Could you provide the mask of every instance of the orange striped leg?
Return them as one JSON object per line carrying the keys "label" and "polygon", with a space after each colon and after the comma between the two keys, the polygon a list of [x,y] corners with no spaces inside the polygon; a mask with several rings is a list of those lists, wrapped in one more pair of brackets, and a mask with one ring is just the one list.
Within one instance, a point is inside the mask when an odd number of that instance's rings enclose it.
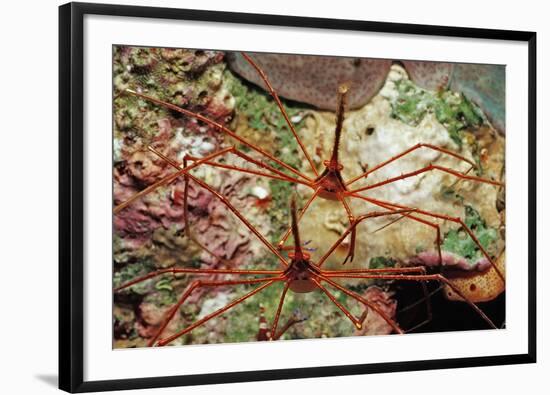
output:
{"label": "orange striped leg", "polygon": [[214,195],[231,211],[238,217],[251,232],[255,234],[262,243],[276,256],[285,267],[289,265],[286,260],[280,253],[259,231],[237,210],[229,201],[226,197],[222,195],[207,184],[201,180],[195,177],[188,173],[188,177],[195,182],[210,192]]}
{"label": "orange striped leg", "polygon": [[408,209],[390,211],[380,212],[373,212],[357,217],[354,222],[350,226],[331,247],[325,254],[316,264],[320,268],[326,260],[342,242],[357,226],[358,224],[367,219],[398,214],[408,213],[416,211],[414,209],[406,208]]}
{"label": "orange striped leg", "polygon": [[273,88],[268,78],[261,68],[257,65],[251,57],[245,53],[241,53],[245,59],[257,72],[261,78],[264,82],[269,93],[274,99],[290,130],[294,136],[301,150],[308,162],[315,176],[319,175],[317,171],[316,167],[302,142],[282,104],[278,95]]}
{"label": "orange striped leg", "polygon": [[[399,327],[397,323],[385,314],[376,304],[371,302],[364,298],[359,294],[355,292],[349,290],[337,283],[333,281],[322,273],[321,272],[320,279],[324,281],[358,301],[360,303],[366,306],[374,311],[389,324],[396,333],[403,334],[403,330]],[[358,329],[361,329],[361,325],[357,326]]]}
{"label": "orange striped leg", "polygon": [[139,283],[165,274],[173,274],[171,275],[182,274],[207,275],[215,274],[252,275],[280,275],[284,272],[280,270],[252,270],[230,269],[204,269],[182,268],[169,268],[165,269],[161,269],[136,278],[113,289],[115,293]]}
{"label": "orange striped leg", "polygon": [[231,153],[257,165],[273,172],[274,174],[267,173],[252,169],[248,169],[232,165],[223,164],[223,163],[214,162],[211,160],[204,161],[205,158],[200,158],[185,154],[183,169],[179,164],[152,147],[150,146],[147,148],[173,167],[179,171],[188,170],[182,173],[184,174],[198,166],[187,166],[184,162],[189,160],[195,162],[200,162],[200,165],[206,165],[252,174],[289,182],[299,183],[310,186],[310,184],[295,178],[291,177],[280,171],[260,161],[254,159],[247,155],[240,152],[233,146],[223,153]]}
{"label": "orange striped leg", "polygon": [[229,136],[238,141],[242,144],[259,153],[271,161],[276,163],[295,174],[295,175],[308,181],[312,182],[313,180],[294,168],[273,156],[261,148],[247,141],[226,127],[202,115],[182,108],[178,106],[137,92],[126,88],[126,93],[136,96],[145,100],[156,104],[180,113],[192,118],[199,120],[213,127],[219,131]]}
{"label": "orange striped leg", "polygon": [[323,274],[327,278],[335,278],[358,279],[376,279],[387,280],[410,281],[435,281],[442,282],[447,285],[471,307],[492,329],[498,329],[494,324],[478,306],[474,303],[446,278],[440,274],[420,274],[416,275],[396,274]]}
{"label": "orange striped leg", "polygon": [[[190,224],[188,218],[188,197],[189,177],[185,171],[184,176],[184,222],[187,236],[202,249],[215,258],[227,265],[230,263],[225,259],[216,255],[196,238],[192,233]],[[194,160],[196,164],[199,161],[203,165],[215,165],[217,164],[209,161],[205,162],[200,158],[196,158],[186,155],[183,160],[183,169],[190,170],[196,166],[191,167],[187,165],[187,160]],[[152,147],[148,149],[173,167],[180,171],[181,167],[174,161]],[[243,169],[236,167],[224,165],[234,170],[239,170],[254,174],[253,170]],[[265,176],[272,178],[279,178],[275,175],[258,172],[256,174],[260,173]],[[239,155],[240,153],[234,148],[226,153],[233,153]],[[286,181],[294,181],[283,173],[280,173],[289,179],[283,179]]]}
{"label": "orange striped leg", "polygon": [[[192,180],[208,191],[213,194],[243,222],[251,232],[255,234],[266,247],[277,256],[282,263],[286,266],[288,265],[285,259],[269,241],[263,237],[251,223],[231,204],[229,200],[203,181],[193,176],[187,171],[185,177]],[[178,167],[177,163],[171,160],[165,156],[160,153],[155,151],[158,155],[164,159],[173,166]],[[183,168],[186,169],[190,169],[197,166],[193,166],[202,161],[198,161],[191,165]]]}
{"label": "orange striped leg", "polygon": [[[264,177],[277,180],[290,182],[297,183],[302,183],[308,185],[307,183],[288,177],[284,177],[264,172],[258,171],[253,169],[249,169],[232,165],[228,165],[223,163],[212,162],[210,161],[208,162],[204,162],[204,165],[208,165],[213,167],[245,173]],[[190,156],[186,156],[188,160],[193,161],[199,160],[200,158]]]}
{"label": "orange striped leg", "polygon": [[274,319],[271,330],[271,338],[274,340],[278,339],[281,336],[283,332],[278,334],[276,332],[280,316],[284,302],[285,297],[290,285],[290,281],[286,281],[285,284],[284,288],[282,292],[278,306]]}
{"label": "orange striped leg", "polygon": [[[201,242],[197,239],[191,230],[191,227],[188,214],[188,200],[189,178],[186,172],[184,178],[184,191],[183,212],[185,232],[188,238],[205,251],[211,256],[219,260],[227,266],[230,264],[226,259],[218,256]],[[187,168],[187,160],[184,156],[183,163],[184,168]]]}
{"label": "orange striped leg", "polygon": [[433,150],[449,155],[467,163],[468,163],[473,167],[475,167],[475,163],[468,159],[463,156],[459,155],[452,151],[444,148],[425,143],[418,143],[412,147],[396,155],[385,161],[380,163],[362,174],[346,182],[346,186],[350,185],[361,179],[366,178],[370,174],[391,163],[397,160],[414,151],[424,147]]}
{"label": "orange striped leg", "polygon": [[228,285],[255,284],[270,281],[274,278],[272,276],[267,278],[244,280],[211,281],[195,280],[188,286],[176,304],[169,309],[168,313],[159,329],[153,338],[148,343],[149,347],[153,346],[161,335],[187,298],[191,295],[193,291],[201,287],[212,287]]}
{"label": "orange striped leg", "polygon": [[480,177],[472,176],[461,173],[453,169],[436,165],[431,164],[423,168],[407,173],[379,182],[363,187],[353,190],[347,192],[348,195],[372,189],[379,187],[401,180],[416,176],[423,173],[431,171],[436,170],[449,174],[453,175],[461,179],[485,183],[501,187],[505,185],[500,182],[493,180]]}
{"label": "orange striped leg", "polygon": [[[390,274],[392,273],[407,274],[415,273],[426,274],[426,268],[423,266],[418,266],[414,267],[383,268],[369,269],[359,269],[337,270],[323,270],[322,275],[341,274]],[[411,332],[428,323],[432,320],[432,315],[430,299],[433,294],[441,289],[441,286],[435,291],[428,293],[428,291],[425,282],[421,282],[422,290],[423,288],[424,298],[416,302],[401,309],[400,311],[405,311],[426,300],[426,310],[427,318],[423,321],[412,328],[406,330],[405,333]],[[365,311],[365,316],[362,321],[364,321],[367,311]]]}
{"label": "orange striped leg", "polygon": [[186,168],[182,168],[177,165],[178,171],[169,175],[154,183],[134,195],[126,201],[116,206],[113,211],[115,215],[116,214],[123,210],[136,200],[152,192],[158,188],[164,185],[168,184],[189,171],[203,163],[234,150],[234,147],[229,147],[211,154],[194,163]]}
{"label": "orange striped leg", "polygon": [[[179,166],[177,162],[173,161],[157,150],[150,146],[149,145],[148,149],[173,167],[178,170],[178,174],[182,170],[188,170],[183,173],[184,183],[183,217],[186,236],[203,250],[226,265],[230,265],[230,262],[223,258],[218,256],[195,237],[191,230],[191,226],[188,217],[188,200],[189,178],[186,173],[192,168],[186,164],[188,159],[186,155],[183,160],[183,168]],[[210,162],[201,161],[201,164],[206,164]],[[232,150],[223,153],[229,153],[234,151]],[[201,159],[198,159],[194,162],[197,162]]]}
{"label": "orange striped leg", "polygon": [[341,303],[336,300],[335,296],[331,294],[329,290],[325,287],[315,278],[311,278],[311,280],[319,289],[323,291],[326,295],[344,314],[354,324],[357,329],[362,329],[362,324],[361,320],[353,316],[353,314],[345,307]]}
{"label": "orange striped leg", "polygon": [[[442,242],[440,225],[432,221],[428,221],[424,219],[409,213],[405,213],[403,216],[417,222],[422,223],[435,229],[436,231],[436,236],[435,245],[437,249],[438,253],[439,261],[439,265],[443,264],[442,263],[442,253],[441,246]],[[391,210],[393,210],[404,207],[399,207],[392,204],[388,202],[384,202],[356,194],[350,195],[350,196],[364,200],[380,207],[385,208]]]}
{"label": "orange striped leg", "polygon": [[[188,166],[187,161],[192,159],[195,163],[200,162],[204,165],[218,166],[248,173],[255,174],[260,174],[267,177],[279,179],[286,181],[291,181],[301,182],[298,180],[294,179],[275,169],[273,171],[280,174],[285,177],[279,177],[275,175],[237,167],[229,165],[225,165],[212,162],[186,155],[183,160],[183,169],[190,170],[197,166]],[[187,236],[201,248],[212,256],[221,261],[227,265],[229,263],[223,258],[219,257],[204,245],[192,234],[188,219],[188,207],[187,209],[189,178],[188,172],[184,172],[184,222]],[[154,153],[166,162],[181,172],[181,168],[178,163],[172,160],[149,145],[149,150]],[[233,149],[225,153],[233,153],[246,159],[249,158],[246,154],[242,154],[233,147]],[[252,162],[258,165],[270,169],[269,165],[264,164],[251,158],[250,158]]]}
{"label": "orange striped leg", "polygon": [[[274,174],[267,173],[235,166],[210,161],[204,163],[213,166],[247,173],[289,182],[298,183],[311,187],[312,184],[306,181],[292,177],[262,161],[255,159],[248,155],[236,149],[230,153],[240,157],[248,162],[252,163],[261,168],[268,170]],[[187,159],[194,161],[200,160],[203,158],[194,157],[187,154]]]}
{"label": "orange striped leg", "polygon": [[[432,217],[453,222],[458,224],[467,232],[469,236],[474,242],[491,265],[495,270],[500,279],[505,283],[505,279],[502,273],[486,250],[481,244],[479,240],[471,230],[464,222],[461,218],[457,217],[453,217],[419,209],[414,209],[415,213]],[[352,194],[352,196],[368,201],[372,203],[377,202],[388,205],[400,209],[405,209],[408,207],[401,205],[397,204],[370,198],[366,198],[358,194]]]}
{"label": "orange striped leg", "polygon": [[[184,335],[208,321],[220,315],[254,295],[278,281],[284,281],[284,277],[280,277],[274,278],[269,278],[249,280],[246,283],[261,282],[265,282],[265,283],[244,295],[234,300],[230,303],[223,307],[197,321],[189,326],[166,338],[162,339],[157,342],[157,346],[164,346]],[[188,297],[188,295],[182,295],[182,297],[178,303],[183,303],[185,299],[184,296]],[[197,284],[194,289],[206,283]],[[245,281],[240,283],[245,285]]]}

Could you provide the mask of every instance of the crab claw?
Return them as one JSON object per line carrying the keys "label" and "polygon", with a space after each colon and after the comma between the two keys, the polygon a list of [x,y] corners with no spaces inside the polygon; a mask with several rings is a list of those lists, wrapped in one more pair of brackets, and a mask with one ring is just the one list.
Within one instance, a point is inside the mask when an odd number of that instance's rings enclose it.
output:
{"label": "crab claw", "polygon": [[345,265],[348,261],[348,259],[350,263],[353,261],[355,248],[356,230],[356,228],[353,228],[352,232],[351,230],[351,240],[347,255],[345,259],[341,265]]}

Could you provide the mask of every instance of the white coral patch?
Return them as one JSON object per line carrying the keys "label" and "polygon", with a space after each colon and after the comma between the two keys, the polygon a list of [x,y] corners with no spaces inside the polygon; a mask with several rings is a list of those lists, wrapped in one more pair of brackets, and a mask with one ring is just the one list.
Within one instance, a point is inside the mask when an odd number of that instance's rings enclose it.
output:
{"label": "white coral patch", "polygon": [[269,191],[265,188],[261,186],[254,186],[251,190],[251,194],[259,199],[264,199],[268,197],[269,195]]}
{"label": "white coral patch", "polygon": [[200,319],[208,315],[225,306],[230,302],[231,296],[229,293],[219,292],[215,297],[205,300],[202,305],[201,310],[197,318]]}
{"label": "white coral patch", "polygon": [[173,139],[171,144],[178,152],[177,157],[178,161],[182,161],[186,154],[197,157],[202,157],[211,153],[215,149],[215,145],[206,137],[199,136],[185,135],[184,128],[178,128]]}

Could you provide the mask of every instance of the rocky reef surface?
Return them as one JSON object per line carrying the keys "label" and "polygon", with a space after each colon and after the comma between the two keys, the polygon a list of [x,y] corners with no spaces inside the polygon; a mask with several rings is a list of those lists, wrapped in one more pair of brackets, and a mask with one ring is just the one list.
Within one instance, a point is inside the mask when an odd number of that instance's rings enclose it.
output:
{"label": "rocky reef surface", "polygon": [[[185,154],[201,157],[233,144],[258,160],[258,155],[204,123],[124,93],[125,89],[132,89],[201,114],[233,130],[248,141],[259,146],[295,168],[307,172],[307,166],[275,103],[264,91],[244,81],[227,68],[227,54],[211,51],[118,46],[114,48],[113,169],[115,206],[175,170],[148,150],[149,146],[180,163]],[[278,269],[278,263],[261,242],[211,193],[193,183],[189,185],[188,210],[189,228],[196,242],[187,235],[184,220],[184,181],[182,177],[140,199],[114,216],[113,275],[115,287],[146,273],[167,267]],[[485,177],[503,178],[504,140],[488,123],[484,113],[461,94],[450,90],[436,92],[415,86],[402,67],[395,65],[369,102],[346,114],[341,156],[346,178],[352,177],[422,139],[455,150],[479,163]],[[483,185],[457,181],[446,175],[428,174],[374,191],[372,196],[463,217],[504,268],[504,212],[502,191]],[[311,191],[276,180],[202,165],[192,173],[225,196],[270,242],[277,242],[288,225],[288,197],[296,192],[303,202]],[[114,347],[141,347],[155,334],[166,312],[193,278],[185,275],[165,276],[149,280],[114,294]],[[433,258],[434,230],[405,219],[389,227],[383,220],[361,225],[356,256],[352,267],[379,267],[419,263],[429,265]],[[392,329],[375,314],[367,315],[365,328],[359,332],[321,292],[298,294],[288,293],[280,322],[298,317],[300,322],[291,326],[282,339],[388,334]],[[256,340],[261,306],[271,323],[283,285],[275,285],[177,340],[174,344],[218,343]],[[478,272],[488,268],[476,246],[455,226],[443,222],[445,262],[470,274],[454,280],[476,300],[490,300],[503,291],[485,275]],[[284,101],[285,108],[317,165],[328,157],[334,130],[334,112],[316,110],[301,103]],[[347,228],[345,212],[330,201],[318,200],[303,219],[301,230],[314,259]],[[250,289],[246,286],[228,286],[195,291],[164,332],[167,336],[212,312]],[[434,162],[462,171],[467,169],[454,159],[423,151],[368,179],[371,183]],[[347,286],[360,293],[394,318],[399,311],[391,284],[350,282]],[[338,301],[349,306],[359,316],[364,310],[340,292],[334,292]],[[219,161],[226,164],[255,168],[238,157],[228,155]],[[330,259],[329,266],[340,267],[346,244]],[[374,208],[367,203],[353,201],[353,209],[359,214]]]}

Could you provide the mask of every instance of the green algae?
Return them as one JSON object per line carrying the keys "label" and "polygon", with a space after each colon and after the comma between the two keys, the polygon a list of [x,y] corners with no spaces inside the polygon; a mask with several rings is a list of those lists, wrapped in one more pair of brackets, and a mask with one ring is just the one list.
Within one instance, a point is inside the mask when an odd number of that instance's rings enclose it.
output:
{"label": "green algae", "polygon": [[[445,236],[442,246],[443,250],[454,253],[467,259],[472,264],[478,261],[483,255],[477,244],[471,238],[463,228],[450,230]],[[465,224],[475,235],[484,249],[487,250],[498,238],[497,230],[487,226],[485,221],[473,207],[465,205]]]}
{"label": "green algae", "polygon": [[412,81],[406,79],[402,79],[395,82],[398,93],[397,97],[391,101],[392,109],[392,116],[407,124],[417,126],[424,117],[429,112],[433,113],[438,121],[446,128],[452,140],[460,147],[462,147],[464,136],[463,132],[468,128],[481,126],[484,122],[485,118],[481,110],[472,102],[466,98],[463,94],[459,94],[447,89],[434,92],[423,89],[415,85]]}

